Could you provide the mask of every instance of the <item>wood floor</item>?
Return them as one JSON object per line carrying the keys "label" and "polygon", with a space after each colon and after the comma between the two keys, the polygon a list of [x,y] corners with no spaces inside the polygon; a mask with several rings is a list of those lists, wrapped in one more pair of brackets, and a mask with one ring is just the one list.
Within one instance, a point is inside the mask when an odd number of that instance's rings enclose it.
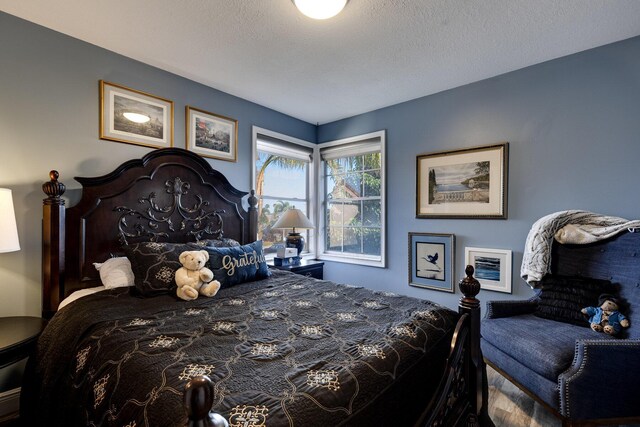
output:
{"label": "wood floor", "polygon": [[[561,427],[561,421],[547,411],[538,403],[490,367],[487,365],[487,372],[489,391],[489,414],[496,427]],[[621,427],[639,427],[635,423],[634,425],[620,426]]]}
{"label": "wood floor", "polygon": [[559,420],[510,382],[490,367],[487,365],[487,373],[489,389],[489,414],[496,427],[561,427],[561,421]]}

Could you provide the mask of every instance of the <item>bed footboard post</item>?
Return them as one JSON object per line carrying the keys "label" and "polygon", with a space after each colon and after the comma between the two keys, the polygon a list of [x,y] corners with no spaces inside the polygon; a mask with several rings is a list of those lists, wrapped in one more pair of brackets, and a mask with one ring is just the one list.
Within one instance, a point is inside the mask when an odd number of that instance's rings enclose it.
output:
{"label": "bed footboard post", "polygon": [[466,277],[460,281],[459,286],[463,296],[460,300],[459,305],[459,314],[469,314],[470,332],[468,336],[468,346],[470,353],[467,359],[468,384],[469,390],[468,390],[471,408],[471,414],[475,416],[476,422],[482,425],[493,425],[489,418],[487,404],[488,398],[486,372],[486,368],[481,351],[480,344],[481,333],[480,332],[480,302],[476,297],[480,290],[480,283],[473,277],[474,271],[474,266],[468,265],[465,269]]}
{"label": "bed footboard post", "polygon": [[194,377],[185,385],[184,398],[184,406],[188,416],[187,427],[229,427],[227,420],[219,414],[210,411],[214,401],[214,386],[212,380],[208,377],[203,375]]}
{"label": "bed footboard post", "polygon": [[43,200],[42,243],[42,279],[43,283],[42,308],[42,316],[47,319],[51,318],[55,312],[62,298],[61,291],[64,278],[65,262],[65,202],[61,197],[66,189],[65,185],[58,181],[59,173],[53,169],[49,175],[51,180],[42,184],[42,189],[48,197]]}

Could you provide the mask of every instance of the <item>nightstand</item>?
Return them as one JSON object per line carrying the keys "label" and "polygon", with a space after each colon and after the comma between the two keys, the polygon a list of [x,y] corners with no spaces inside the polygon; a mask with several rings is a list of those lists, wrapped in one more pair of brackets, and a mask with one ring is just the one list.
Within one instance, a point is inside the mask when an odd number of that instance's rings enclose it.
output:
{"label": "nightstand", "polygon": [[324,262],[322,261],[307,259],[302,259],[300,263],[296,265],[276,266],[273,265],[273,261],[269,261],[268,265],[271,268],[289,271],[294,273],[311,277],[318,279],[323,279],[323,268]]}
{"label": "nightstand", "polygon": [[30,317],[21,316],[17,317],[0,317],[0,368],[5,367],[29,356],[34,348],[38,337],[46,325],[47,321],[38,317]]}

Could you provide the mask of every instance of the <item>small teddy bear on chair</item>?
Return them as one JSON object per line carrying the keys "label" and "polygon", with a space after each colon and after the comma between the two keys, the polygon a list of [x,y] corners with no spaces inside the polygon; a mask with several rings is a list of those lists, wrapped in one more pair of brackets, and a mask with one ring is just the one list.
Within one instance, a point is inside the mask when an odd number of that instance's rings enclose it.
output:
{"label": "small teddy bear on chair", "polygon": [[629,322],[623,314],[618,311],[618,301],[613,297],[609,295],[601,295],[599,299],[600,307],[587,307],[582,309],[581,312],[589,316],[588,320],[592,330],[599,332],[603,332],[609,335],[616,335],[624,328],[629,327]]}
{"label": "small teddy bear on chair", "polygon": [[178,297],[186,301],[194,300],[200,295],[211,297],[216,295],[221,285],[219,281],[213,280],[214,276],[212,271],[205,266],[209,258],[208,252],[204,250],[196,250],[192,251],[185,251],[180,254],[179,260],[182,265],[175,273],[175,279],[177,286],[176,292]]}

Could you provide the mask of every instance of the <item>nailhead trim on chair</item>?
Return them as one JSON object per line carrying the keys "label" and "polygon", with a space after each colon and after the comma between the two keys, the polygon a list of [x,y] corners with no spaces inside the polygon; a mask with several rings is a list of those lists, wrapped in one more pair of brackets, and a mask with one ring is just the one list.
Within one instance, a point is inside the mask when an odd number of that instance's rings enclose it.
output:
{"label": "nailhead trim on chair", "polygon": [[[607,346],[640,346],[640,340],[631,340],[576,340],[574,357],[571,367],[576,363],[578,356],[578,350],[580,343],[585,344],[584,349],[584,357],[577,371],[566,380],[565,392],[566,412],[566,417],[570,419],[570,404],[569,397],[570,399],[569,386],[570,382],[579,376],[583,371],[588,359],[588,350],[590,345]],[[562,389],[560,377],[558,381],[559,394],[560,398],[559,407],[562,415],[563,410],[561,395]]]}

